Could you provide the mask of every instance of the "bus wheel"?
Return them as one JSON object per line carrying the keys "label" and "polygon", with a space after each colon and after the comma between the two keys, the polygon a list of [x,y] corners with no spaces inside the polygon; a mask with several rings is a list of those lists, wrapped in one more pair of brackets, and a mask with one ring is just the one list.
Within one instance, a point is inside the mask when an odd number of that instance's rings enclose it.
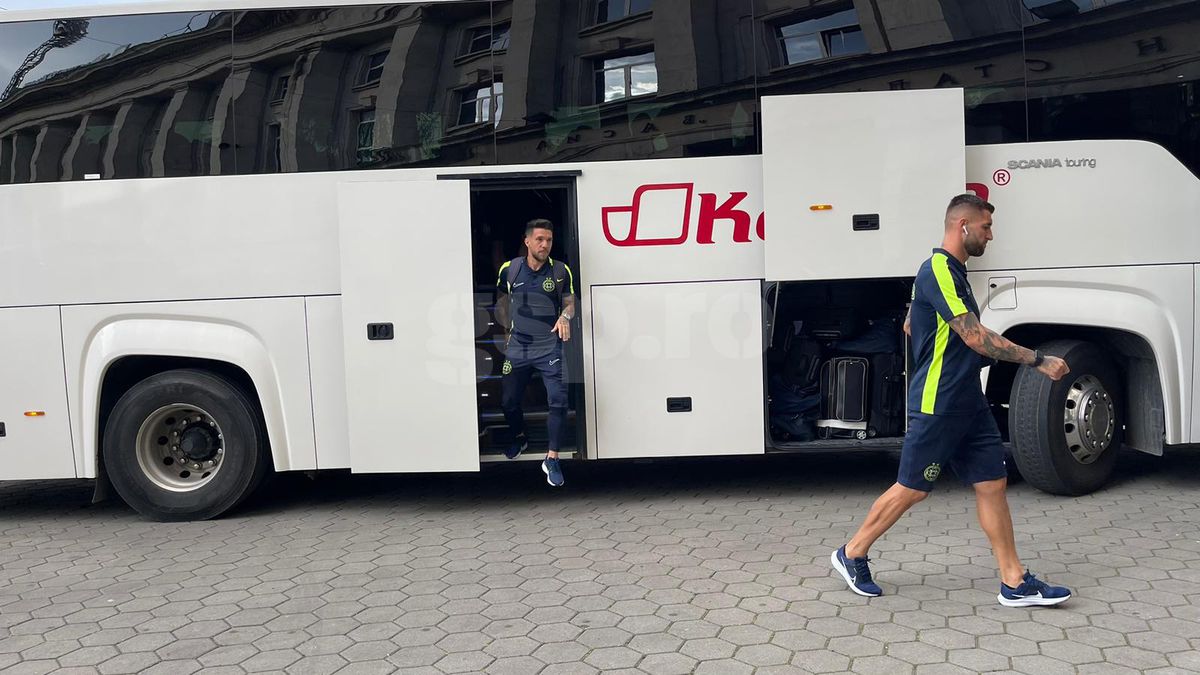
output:
{"label": "bus wheel", "polygon": [[1050,494],[1077,495],[1089,493],[1102,487],[1110,478],[1122,440],[1123,422],[1123,403],[1120,378],[1112,362],[1099,347],[1091,343],[1060,339],[1041,346],[1042,353],[1057,355],[1065,359],[1070,370],[1067,376],[1056,382],[1031,368],[1020,368],[1013,384],[1010,400],[1009,431],[1014,458],[1021,474],[1033,486]]}
{"label": "bus wheel", "polygon": [[202,370],[175,370],[153,375],[130,388],[117,402],[104,429],[103,452],[106,471],[113,485],[125,502],[145,517],[161,521],[201,520],[212,518],[238,505],[261,483],[271,463],[266,434],[255,403],[237,385],[217,375]]}

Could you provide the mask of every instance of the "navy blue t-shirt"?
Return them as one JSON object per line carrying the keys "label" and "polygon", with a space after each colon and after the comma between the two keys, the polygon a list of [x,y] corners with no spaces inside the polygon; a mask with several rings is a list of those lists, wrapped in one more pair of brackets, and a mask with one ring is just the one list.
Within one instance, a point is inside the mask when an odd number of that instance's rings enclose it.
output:
{"label": "navy blue t-shirt", "polygon": [[909,411],[927,414],[973,414],[989,407],[981,387],[980,371],[987,361],[965,343],[948,323],[954,318],[970,311],[979,317],[979,310],[967,279],[967,270],[963,263],[939,247],[919,268],[914,284],[910,314],[910,326],[915,366],[909,385]]}
{"label": "navy blue t-shirt", "polygon": [[[552,330],[563,309],[560,302],[560,290],[555,280],[555,276],[565,280],[566,287],[561,290],[561,296],[574,295],[573,274],[565,262],[549,259],[538,271],[532,270],[524,261],[520,261],[517,275],[510,286],[508,280],[508,269],[513,261],[506,262],[500,267],[497,286],[501,302],[505,293],[511,294],[512,306],[509,344],[505,356],[510,361],[541,358],[554,353],[562,339]],[[554,275],[556,265],[565,270],[565,274]]]}

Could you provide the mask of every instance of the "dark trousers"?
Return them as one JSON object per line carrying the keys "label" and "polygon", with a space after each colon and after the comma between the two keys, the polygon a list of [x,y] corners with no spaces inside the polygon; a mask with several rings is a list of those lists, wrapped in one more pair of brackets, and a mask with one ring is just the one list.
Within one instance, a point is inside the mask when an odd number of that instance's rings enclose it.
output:
{"label": "dark trousers", "polygon": [[548,426],[548,450],[557,451],[561,446],[562,434],[566,422],[568,402],[563,351],[560,347],[553,353],[540,358],[509,360],[505,362],[502,384],[502,405],[506,420],[514,435],[524,433],[524,422],[521,404],[526,389],[535,371],[539,373],[546,389],[549,409]]}

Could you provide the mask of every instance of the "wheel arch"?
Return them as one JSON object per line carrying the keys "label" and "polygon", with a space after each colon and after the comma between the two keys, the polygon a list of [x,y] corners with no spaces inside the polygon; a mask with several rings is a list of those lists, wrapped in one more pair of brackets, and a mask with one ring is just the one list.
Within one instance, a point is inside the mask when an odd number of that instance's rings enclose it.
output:
{"label": "wheel arch", "polygon": [[[1029,323],[1012,326],[1004,331],[1004,336],[1018,344],[1032,348],[1056,339],[1072,339],[1094,344],[1117,356],[1113,362],[1120,375],[1127,405],[1121,412],[1125,421],[1125,445],[1149,454],[1162,455],[1167,435],[1166,421],[1168,414],[1160,371],[1162,363],[1149,339],[1130,330],[1074,324]],[[1003,362],[989,368],[985,388],[988,401],[1005,411],[1010,400],[1012,387],[1019,365]],[[1001,424],[1001,428],[1007,439],[1007,425]],[[1130,401],[1140,401],[1142,405],[1130,405]]]}
{"label": "wheel arch", "polygon": [[83,350],[80,386],[82,450],[76,459],[81,476],[98,477],[100,468],[100,444],[105,424],[117,400],[129,387],[157,373],[180,368],[197,368],[220,375],[240,386],[256,405],[267,433],[274,469],[289,469],[289,443],[278,379],[267,349],[260,339],[242,326],[189,319],[125,319],[112,321],[97,328],[89,337]]}

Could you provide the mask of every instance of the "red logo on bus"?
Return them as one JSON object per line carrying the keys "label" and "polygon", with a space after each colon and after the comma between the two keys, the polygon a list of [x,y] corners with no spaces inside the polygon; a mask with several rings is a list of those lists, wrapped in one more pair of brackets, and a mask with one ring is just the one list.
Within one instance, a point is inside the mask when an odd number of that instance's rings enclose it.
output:
{"label": "red logo on bus", "polygon": [[[601,218],[605,237],[612,245],[621,247],[679,245],[688,241],[691,228],[691,216],[695,189],[693,183],[645,184],[635,190],[631,206],[601,207]],[[700,244],[715,244],[713,236],[716,222],[725,221],[732,223],[732,238],[734,242],[747,243],[751,241],[751,214],[737,207],[749,193],[732,191],[720,204],[716,193],[700,193],[700,203],[696,221],[695,241]],[[660,220],[647,221],[645,201],[653,201],[656,214],[650,218],[671,218],[671,223]],[[756,219],[754,233],[760,241],[764,239],[764,218],[761,212]],[[616,221],[624,221],[627,216],[629,222],[627,233]],[[648,228],[653,234],[643,234]]]}
{"label": "red logo on bus", "polygon": [[[691,218],[695,188],[694,183],[665,183],[639,186],[635,191],[630,205],[601,207],[601,217],[604,234],[609,243],[619,247],[680,245],[688,242],[692,224]],[[765,214],[760,212],[754,220],[753,233],[751,229],[752,216],[750,212],[737,208],[749,193],[737,191],[728,193],[719,203],[717,193],[699,193],[700,202],[696,220],[694,240],[699,244],[715,244],[714,233],[718,222],[732,225],[732,241],[736,243],[750,243],[754,237],[761,241],[765,240]],[[989,196],[989,188],[983,183],[967,183],[965,188],[986,201]]]}

